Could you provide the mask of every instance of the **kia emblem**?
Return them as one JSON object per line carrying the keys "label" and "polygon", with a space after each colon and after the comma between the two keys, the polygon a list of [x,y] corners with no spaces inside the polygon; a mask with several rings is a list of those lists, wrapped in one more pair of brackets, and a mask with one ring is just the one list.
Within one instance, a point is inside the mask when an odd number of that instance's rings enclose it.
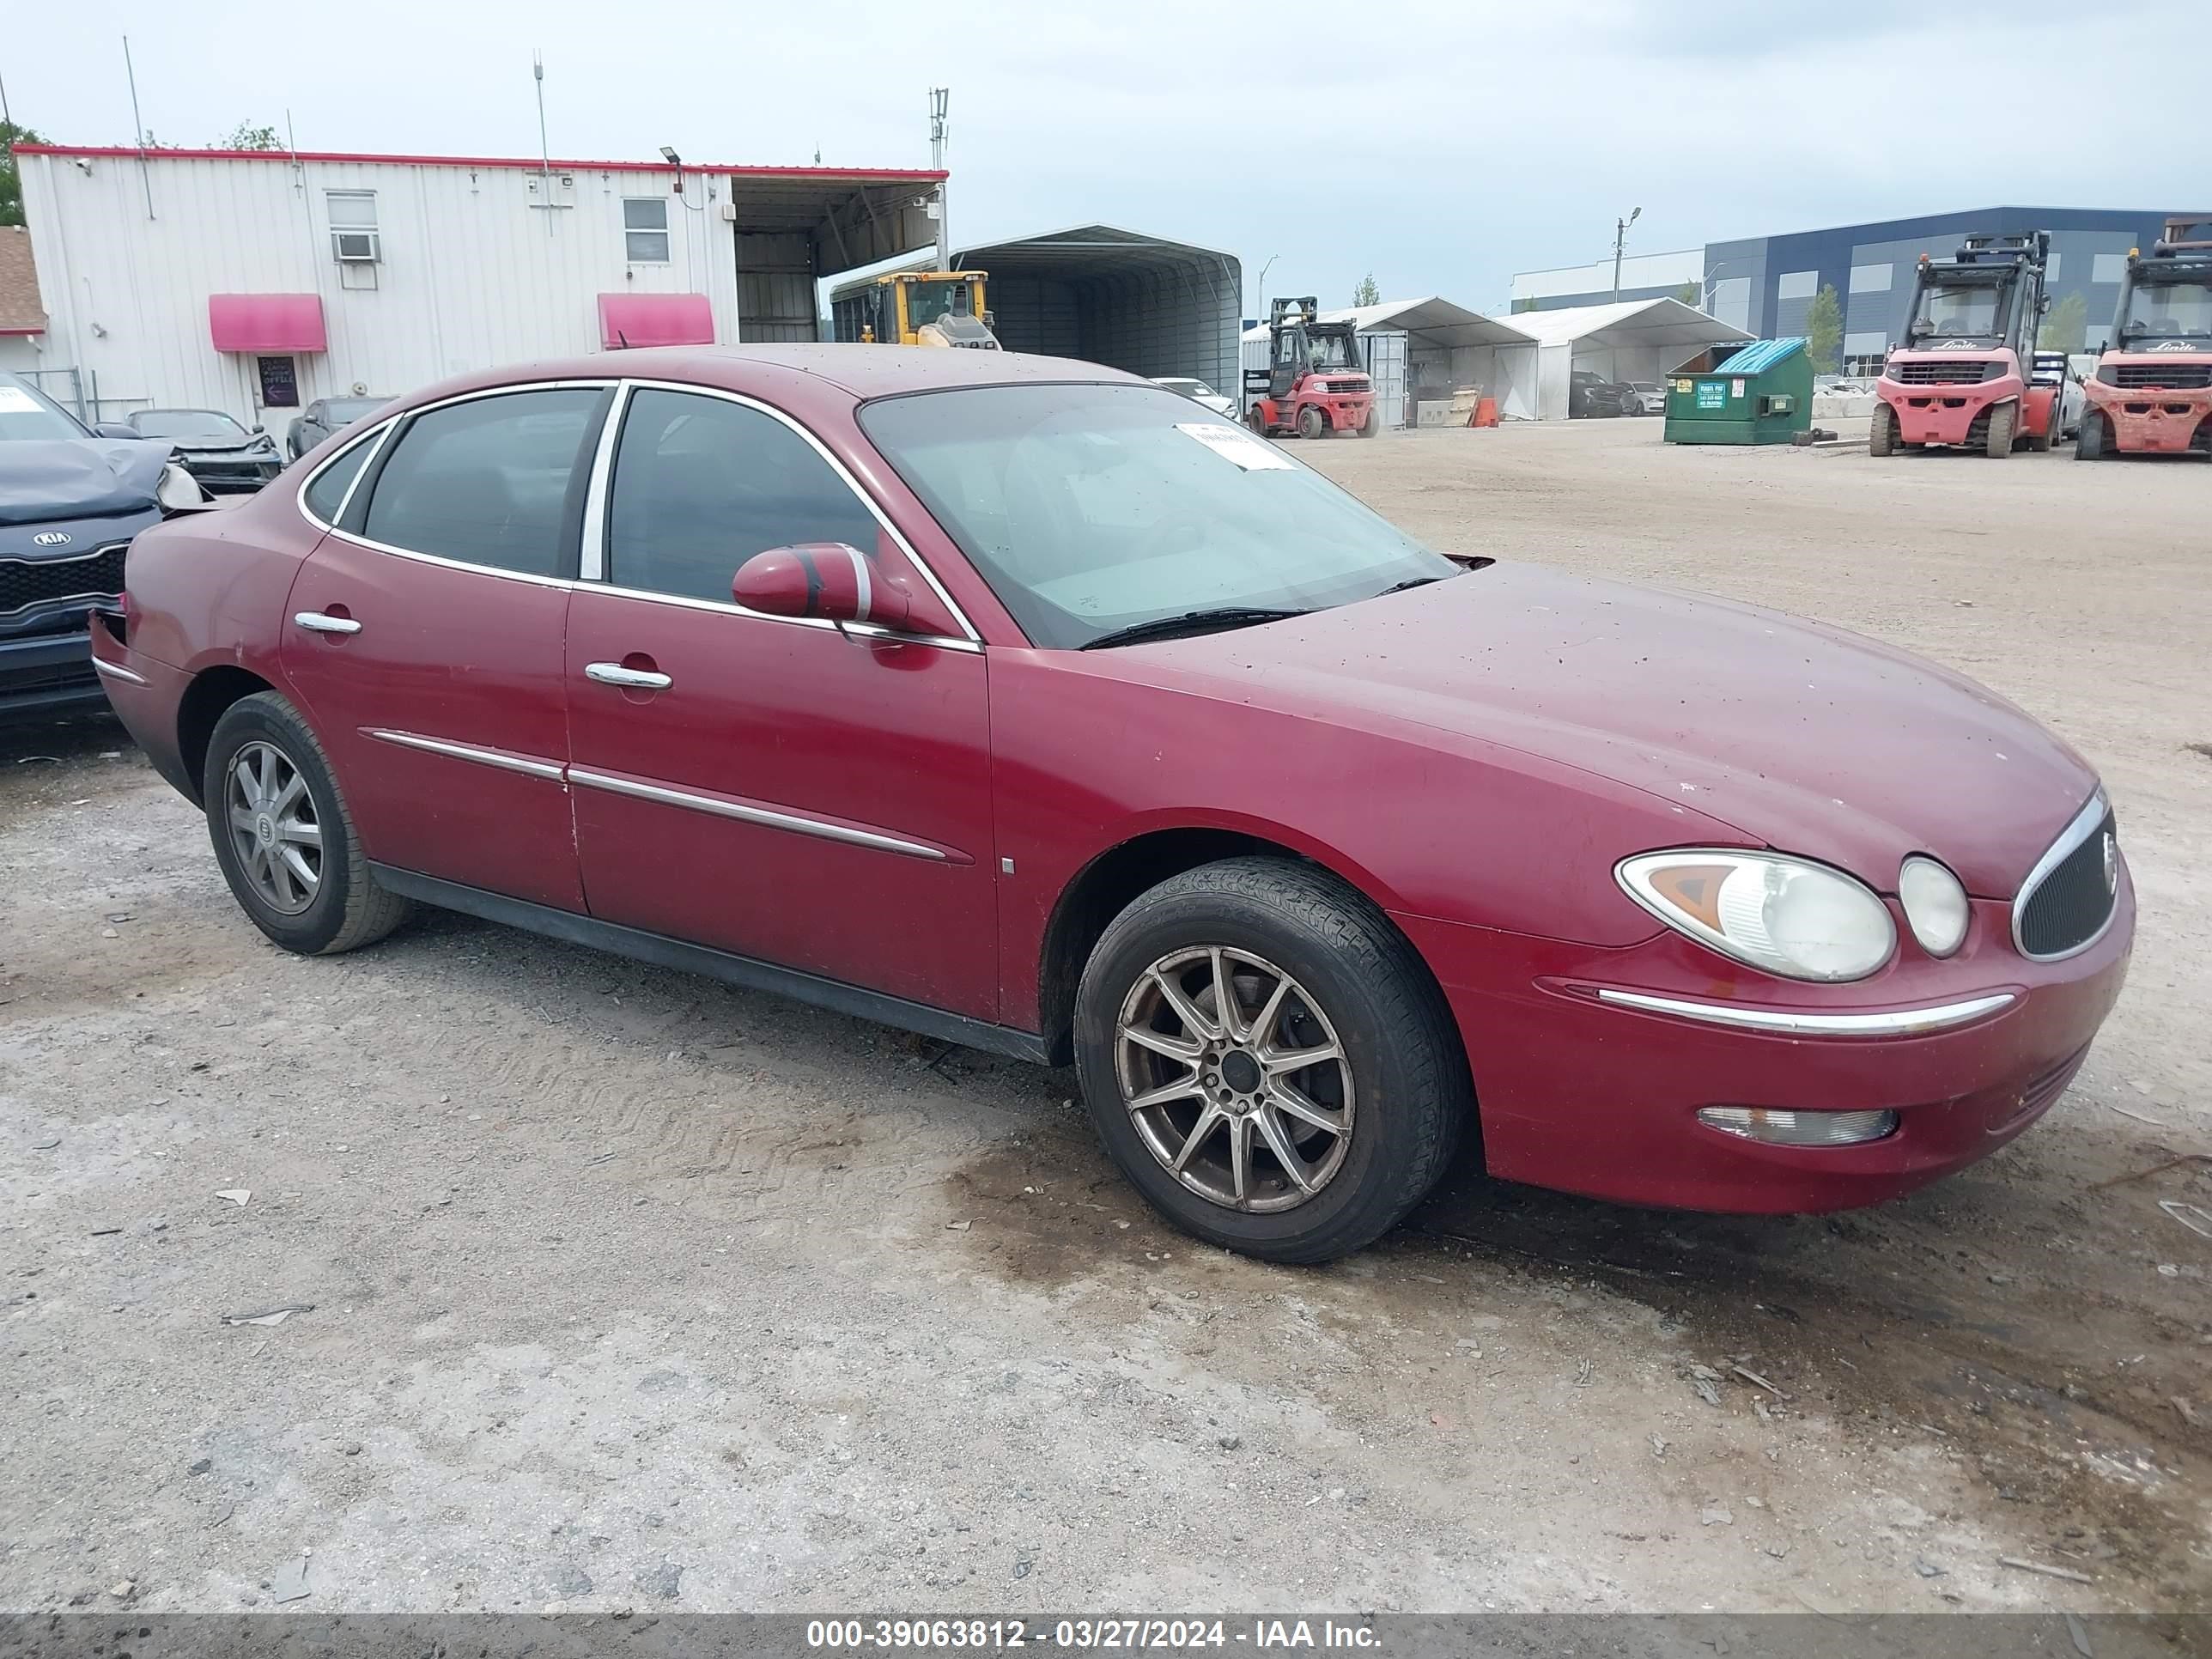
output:
{"label": "kia emblem", "polygon": [[2108,832],[2103,836],[2102,849],[2103,875],[2109,895],[2117,892],[2117,850],[2115,837]]}
{"label": "kia emblem", "polygon": [[36,534],[33,538],[33,545],[40,547],[52,547],[68,545],[72,538],[66,532],[51,531]]}

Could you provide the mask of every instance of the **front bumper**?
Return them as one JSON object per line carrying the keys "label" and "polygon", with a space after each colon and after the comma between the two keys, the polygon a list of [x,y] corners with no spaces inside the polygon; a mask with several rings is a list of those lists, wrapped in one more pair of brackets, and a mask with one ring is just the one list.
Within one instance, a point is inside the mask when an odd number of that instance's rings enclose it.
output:
{"label": "front bumper", "polygon": [[[1669,931],[1625,950],[1602,950],[1403,915],[1396,917],[1436,974],[1457,1020],[1474,1073],[1486,1163],[1493,1176],[1620,1202],[1741,1213],[1805,1213],[1869,1205],[1898,1196],[1989,1155],[2029,1127],[2063,1092],[2121,990],[2131,944],[2135,901],[2124,866],[2112,927],[2084,952],[2062,961],[2033,963],[2010,946],[2008,903],[1978,900],[1966,946],[1948,961],[1903,960],[1856,986],[1801,986],[1741,969]],[[1756,1030],[1601,999],[1605,988],[1687,1004],[1829,1015],[1951,1008],[2007,994],[2010,1001],[1931,1029],[1894,1035]],[[1899,1127],[1882,1139],[1839,1147],[1790,1147],[1745,1139],[1699,1122],[1698,1109],[1717,1105],[1811,1111],[1895,1110]]]}
{"label": "front bumper", "polygon": [[1908,385],[1886,380],[1880,382],[1878,396],[1896,411],[1899,439],[1906,444],[1962,446],[1969,442],[1969,433],[1977,417],[1996,403],[2024,399],[2025,382],[2015,374],[1972,385]]}
{"label": "front bumper", "polygon": [[1328,416],[1333,431],[1358,431],[1364,426],[1372,409],[1374,400],[1371,393],[1336,395],[1315,400]]}
{"label": "front bumper", "polygon": [[88,629],[81,626],[68,629],[21,636],[0,635],[0,722],[98,708],[106,700],[100,678],[93,667]]}
{"label": "front bumper", "polygon": [[2124,388],[2092,380],[2083,384],[2088,405],[2106,416],[2111,423],[2113,447],[2124,453],[2187,453],[2196,447],[2208,420],[2212,420],[2212,389],[2193,388],[2180,390]]}

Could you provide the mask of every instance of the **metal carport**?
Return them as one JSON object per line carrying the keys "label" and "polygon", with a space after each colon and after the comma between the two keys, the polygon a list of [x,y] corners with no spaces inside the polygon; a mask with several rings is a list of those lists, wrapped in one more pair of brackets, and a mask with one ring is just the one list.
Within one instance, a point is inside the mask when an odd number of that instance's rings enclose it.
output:
{"label": "metal carport", "polygon": [[1538,342],[1536,419],[1567,419],[1571,375],[1575,369],[1589,369],[1613,380],[1658,380],[1698,347],[1750,340],[1753,336],[1676,299],[1662,298],[1595,306],[1513,313],[1513,325]]}
{"label": "metal carport", "polygon": [[1095,223],[1020,239],[959,246],[953,266],[988,273],[987,300],[1005,349],[1087,360],[1146,376],[1194,376],[1232,397],[1238,384],[1237,334],[1241,319],[1242,269],[1235,256]]}

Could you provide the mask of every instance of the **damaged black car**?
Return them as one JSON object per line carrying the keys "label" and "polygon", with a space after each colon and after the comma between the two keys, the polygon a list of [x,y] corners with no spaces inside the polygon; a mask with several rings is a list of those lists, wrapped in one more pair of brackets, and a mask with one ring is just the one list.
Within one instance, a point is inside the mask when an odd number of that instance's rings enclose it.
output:
{"label": "damaged black car", "polygon": [[204,507],[210,499],[196,481],[171,460],[169,442],[95,434],[61,406],[18,376],[0,373],[0,721],[99,707],[106,699],[90,654],[89,631],[98,611],[116,606],[124,588],[125,553],[132,536],[173,513]]}

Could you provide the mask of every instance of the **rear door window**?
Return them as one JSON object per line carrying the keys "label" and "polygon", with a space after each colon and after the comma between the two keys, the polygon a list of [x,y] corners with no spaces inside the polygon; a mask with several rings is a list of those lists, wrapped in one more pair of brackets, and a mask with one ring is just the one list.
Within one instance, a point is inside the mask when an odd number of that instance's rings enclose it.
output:
{"label": "rear door window", "polygon": [[617,449],[606,526],[606,579],[615,586],[730,604],[733,576],[745,560],[767,549],[806,543],[842,543],[874,554],[879,526],[867,506],[810,443],[781,421],[755,408],[711,396],[641,388],[632,396]]}
{"label": "rear door window", "polygon": [[529,576],[573,576],[577,507],[605,391],[597,386],[542,389],[489,396],[431,410],[410,420],[375,478],[362,532],[368,539],[400,549]]}
{"label": "rear door window", "polygon": [[375,446],[373,439],[363,439],[325,467],[303,493],[302,501],[307,511],[327,526],[335,523],[346,492]]}

